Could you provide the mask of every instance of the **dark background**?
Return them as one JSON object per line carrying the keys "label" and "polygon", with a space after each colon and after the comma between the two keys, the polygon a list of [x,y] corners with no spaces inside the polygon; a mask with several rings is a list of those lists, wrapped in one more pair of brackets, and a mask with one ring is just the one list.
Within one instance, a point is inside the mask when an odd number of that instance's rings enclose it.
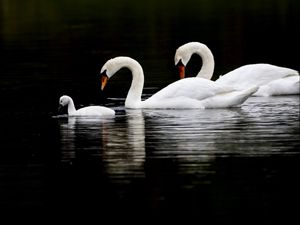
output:
{"label": "dark background", "polygon": [[[89,0],[29,0],[25,1],[9,0],[1,0],[0,27],[0,52],[1,100],[7,110],[18,102],[23,110],[45,112],[52,111],[60,95],[69,94],[82,104],[101,103],[103,94],[99,90],[99,72],[103,64],[109,59],[116,56],[125,55],[134,58],[140,62],[144,69],[146,87],[162,87],[179,78],[174,63],[175,50],[181,45],[190,41],[198,41],[206,44],[213,52],[215,59],[215,75],[213,79],[242,65],[253,63],[269,63],[299,70],[298,58],[299,44],[298,28],[299,24],[299,2],[295,0],[267,0],[241,1],[237,0],[223,1],[206,0],[166,1],[157,0],[147,1],[127,0],[123,1],[113,0],[109,1]],[[123,78],[119,76],[115,84],[113,81],[107,91],[110,95],[125,96],[127,87],[121,90],[118,82],[129,84],[128,78]],[[201,59],[195,56],[188,66],[187,74],[195,75],[201,67]]]}

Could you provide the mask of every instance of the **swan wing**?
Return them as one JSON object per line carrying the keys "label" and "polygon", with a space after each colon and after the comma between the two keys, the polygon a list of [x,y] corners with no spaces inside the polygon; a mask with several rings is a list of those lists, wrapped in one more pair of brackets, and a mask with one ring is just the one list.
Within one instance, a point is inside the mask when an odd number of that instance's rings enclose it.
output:
{"label": "swan wing", "polygon": [[291,69],[268,64],[249,64],[251,65],[246,65],[238,68],[220,77],[216,82],[216,83],[225,85],[229,85],[233,86],[238,89],[244,89],[250,86],[254,85],[258,86],[265,85],[275,80],[290,76],[299,76],[297,71]]}
{"label": "swan wing", "polygon": [[258,90],[254,95],[257,96],[266,96],[281,95],[285,95],[300,94],[300,76],[290,76],[282,78],[270,82],[266,85],[264,85],[260,86]]}
{"label": "swan wing", "polygon": [[193,99],[197,100],[201,100],[210,97],[226,92],[229,92],[235,90],[231,87],[217,84],[213,81],[201,78],[185,78],[172,83],[155,94],[148,99],[149,100],[153,100],[157,101],[161,100],[178,98],[181,97]]}
{"label": "swan wing", "polygon": [[115,111],[109,108],[101,106],[90,106],[86,107],[79,109],[75,112],[73,116],[113,116],[115,115]]}

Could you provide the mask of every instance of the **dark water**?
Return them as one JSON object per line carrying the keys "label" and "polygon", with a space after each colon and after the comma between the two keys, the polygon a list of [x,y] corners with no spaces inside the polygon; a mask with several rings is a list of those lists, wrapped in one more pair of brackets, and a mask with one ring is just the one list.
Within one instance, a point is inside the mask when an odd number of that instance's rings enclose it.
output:
{"label": "dark water", "polygon": [[[104,222],[104,218],[134,220],[142,215],[141,223],[162,218],[171,220],[196,218],[200,223],[251,224],[255,223],[274,224],[278,221],[288,223],[298,219],[300,154],[299,96],[259,98],[251,97],[240,108],[212,110],[125,110],[123,106],[131,75],[127,70],[120,71],[120,76],[113,77],[104,92],[100,92],[99,70],[108,58],[120,55],[132,56],[141,63],[145,71],[145,81],[144,98],[177,79],[173,59],[176,48],[189,41],[199,41],[208,45],[214,53],[216,64],[215,75],[221,74],[248,63],[266,62],[299,70],[298,53],[299,49],[297,29],[299,21],[299,1],[277,1],[265,0],[244,2],[235,0],[227,1],[116,1],[102,2],[94,0],[82,1],[44,1],[38,0],[22,1],[0,0],[0,105],[1,138],[0,147],[0,213],[12,212],[16,215],[25,211],[30,219],[46,213],[47,218],[57,218],[61,214],[73,220],[82,215]],[[93,104],[99,104],[114,108],[118,112],[115,119],[98,119],[57,117],[58,98],[64,94],[72,96],[77,107]],[[195,74],[200,67],[201,61],[196,55],[189,64],[188,73]]]}

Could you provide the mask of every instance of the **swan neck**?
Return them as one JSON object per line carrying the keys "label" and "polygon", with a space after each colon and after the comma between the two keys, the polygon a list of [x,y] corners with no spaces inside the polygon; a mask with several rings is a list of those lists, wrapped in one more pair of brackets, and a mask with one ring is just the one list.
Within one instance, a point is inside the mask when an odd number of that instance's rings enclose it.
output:
{"label": "swan neck", "polygon": [[205,78],[210,80],[212,78],[214,70],[214,58],[212,53],[208,47],[204,45],[200,45],[195,51],[195,53],[199,55],[202,59],[202,65],[201,69],[197,75],[197,77]]}
{"label": "swan neck", "polygon": [[142,92],[144,84],[144,75],[143,70],[139,63],[135,61],[129,61],[127,67],[132,73],[132,82],[126,98],[125,105],[125,107],[132,108],[140,108],[141,103],[142,101],[141,100]]}
{"label": "swan neck", "polygon": [[73,101],[70,97],[68,105],[68,114],[71,115],[75,113],[76,111],[76,109]]}

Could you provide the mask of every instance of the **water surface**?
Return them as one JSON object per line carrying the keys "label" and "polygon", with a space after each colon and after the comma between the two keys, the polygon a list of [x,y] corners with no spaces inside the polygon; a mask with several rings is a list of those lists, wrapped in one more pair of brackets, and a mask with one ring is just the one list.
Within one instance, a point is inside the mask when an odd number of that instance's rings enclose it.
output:
{"label": "water surface", "polygon": [[[251,97],[240,108],[199,110],[126,110],[123,105],[131,79],[129,70],[123,70],[111,79],[105,91],[100,91],[99,71],[106,60],[119,55],[131,56],[141,63],[145,72],[145,86],[143,98],[147,98],[164,86],[178,79],[173,59],[176,48],[187,41],[199,41],[208,45],[213,52],[216,61],[215,78],[239,66],[250,63],[265,62],[300,70],[297,57],[299,36],[295,33],[299,19],[299,0],[279,1],[266,0],[246,2],[234,0],[226,1],[120,1],[101,2],[94,0],[26,1],[2,0],[0,10],[0,105],[1,138],[0,147],[0,212],[13,212],[15,218],[18,212],[26,212],[28,217],[33,218],[45,213],[47,218],[56,218],[60,215],[75,219],[82,215],[104,223],[104,218],[127,218],[131,221],[142,215],[142,222],[164,218],[171,220],[195,218],[202,223],[249,224],[261,222],[266,224],[287,223],[298,219],[299,186],[298,182],[300,159],[299,96],[266,97],[262,98]],[[117,113],[116,118],[109,119],[57,117],[58,100],[63,93],[72,96],[77,107],[99,104],[114,108]],[[196,74],[202,64],[199,57],[194,56],[187,69],[188,75]]]}
{"label": "water surface", "polygon": [[[71,118],[57,121],[59,125],[61,150],[60,159],[68,180],[70,175],[75,176],[72,181],[88,192],[91,186],[85,188],[86,182],[98,185],[100,192],[93,190],[91,200],[86,200],[88,205],[96,201],[94,195],[99,198],[108,197],[104,202],[110,206],[103,211],[113,208],[118,213],[128,213],[132,211],[143,215],[162,216],[174,218],[185,216],[194,217],[209,221],[234,223],[252,216],[252,222],[258,219],[271,223],[288,215],[293,216],[293,204],[299,196],[296,192],[299,154],[299,96],[288,96],[286,97],[250,98],[241,108],[198,110],[127,110],[117,107],[118,116],[114,119],[97,119]],[[72,207],[78,208],[82,203],[72,202]]]}

